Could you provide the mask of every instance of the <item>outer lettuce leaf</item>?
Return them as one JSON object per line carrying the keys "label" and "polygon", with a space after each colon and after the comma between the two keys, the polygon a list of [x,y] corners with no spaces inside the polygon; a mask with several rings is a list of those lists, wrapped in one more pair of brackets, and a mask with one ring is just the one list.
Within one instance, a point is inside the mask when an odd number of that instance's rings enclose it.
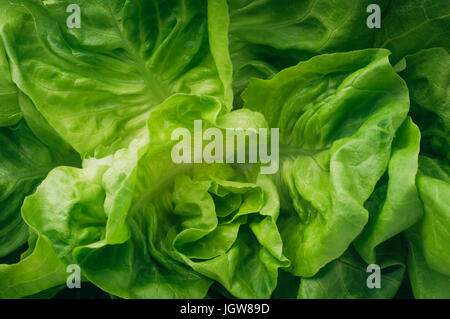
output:
{"label": "outer lettuce leaf", "polygon": [[0,145],[2,145],[0,157],[0,257],[4,257],[25,243],[28,237],[28,228],[23,222],[20,213],[21,206],[25,197],[33,192],[35,188],[46,176],[50,170],[59,165],[78,165],[79,161],[79,157],[75,152],[63,149],[56,149],[50,148],[39,140],[31,131],[23,120],[17,126],[0,129]]}
{"label": "outer lettuce leaf", "polygon": [[450,178],[449,173],[443,170],[437,161],[423,157],[420,161],[421,172],[418,176],[417,181],[418,190],[423,203],[425,214],[421,222],[406,232],[406,236],[409,246],[408,269],[410,279],[415,298],[450,298],[449,250],[447,244],[449,239],[450,221],[450,207],[448,198],[450,190]]}
{"label": "outer lettuce leaf", "polygon": [[[345,0],[336,1],[324,0],[309,0],[303,1],[281,0],[229,0],[230,14],[230,48],[234,69],[234,76],[233,87],[237,106],[243,104],[238,95],[246,88],[250,78],[254,77],[266,79],[270,78],[278,71],[319,54],[354,50],[372,47],[376,30],[365,27],[368,14],[365,8],[374,1],[366,0],[361,1]],[[383,11],[387,7],[388,0],[377,1]]]}
{"label": "outer lettuce leaf", "polygon": [[59,260],[50,244],[43,238],[39,238],[31,254],[18,263],[10,265],[0,264],[0,298],[19,298],[39,293],[45,290],[65,283],[68,274],[67,273],[63,263]]}
{"label": "outer lettuce leaf", "polygon": [[400,59],[409,54],[413,54],[421,49],[436,47],[442,47],[450,51],[450,38],[447,33],[450,27],[450,3],[446,0],[392,0],[384,15],[382,22],[382,28],[378,29],[374,45],[377,47],[383,47],[388,49],[393,53],[391,59],[393,63],[397,63]]}
{"label": "outer lettuce leaf", "polygon": [[407,66],[405,70],[399,74],[405,79],[410,90],[411,108],[411,115],[415,123],[417,123],[421,131],[422,138],[421,143],[421,154],[427,156],[444,160],[447,166],[450,162],[450,100],[449,96],[450,62],[450,56],[447,50],[440,48],[433,48],[420,51],[405,58]]}
{"label": "outer lettuce leaf", "polygon": [[[59,165],[79,165],[79,156],[62,142],[58,148],[50,147],[35,136],[25,122],[21,121],[18,125],[12,127],[0,129],[0,139],[2,147],[0,154],[0,251],[1,263],[7,264],[0,264],[0,298],[18,298],[36,294],[51,287],[64,283],[67,276],[63,264],[59,261],[52,248],[45,239],[36,237],[34,233],[29,238],[29,228],[23,221],[20,210],[25,197],[33,192],[38,184],[44,179],[50,170]],[[28,240],[28,250],[19,258],[18,254],[23,250],[21,246]]]}
{"label": "outer lettuce leaf", "polygon": [[450,298],[450,257],[448,245],[450,237],[450,205],[449,201],[450,191],[450,179],[449,132],[450,128],[449,97],[448,93],[449,85],[449,70],[450,58],[447,50],[440,48],[433,48],[420,51],[405,58],[406,69],[400,73],[410,88],[411,106],[411,115],[420,128],[422,134],[421,149],[421,156],[419,160],[419,172],[416,182],[420,198],[423,204],[424,216],[420,223],[407,232],[409,247],[408,266],[412,289],[416,298]]}
{"label": "outer lettuce leaf", "polygon": [[355,247],[366,262],[371,263],[377,262],[376,253],[377,246],[415,224],[423,216],[422,206],[418,196],[415,179],[418,167],[418,158],[420,137],[420,133],[418,128],[409,117],[399,129],[393,142],[390,162],[389,162],[387,182],[383,179],[365,205],[369,212],[369,221],[364,231],[355,242]]}
{"label": "outer lettuce leaf", "polygon": [[421,243],[415,245],[422,249],[426,261],[430,268],[450,277],[450,251],[446,244],[450,238],[450,207],[448,199],[450,188],[450,101],[448,96],[449,86],[449,76],[450,56],[447,51],[441,48],[422,50],[415,54],[405,58],[407,67],[401,74],[405,79],[410,88],[411,101],[412,107],[411,113],[418,123],[424,137],[421,144],[421,153],[427,157],[423,156],[420,161],[421,174],[417,177],[417,185],[424,207],[425,215],[421,223]]}
{"label": "outer lettuce leaf", "polygon": [[407,232],[408,244],[409,244],[408,267],[408,272],[413,292],[415,298],[422,299],[446,299],[450,298],[450,277],[436,271],[430,268],[424,256],[424,250],[420,230],[420,224]]}
{"label": "outer lettuce leaf", "polygon": [[381,288],[368,288],[366,281],[371,272],[367,272],[368,264],[365,263],[352,247],[340,257],[321,269],[317,275],[311,278],[302,278],[297,298],[306,299],[372,299],[393,298],[401,285],[405,273],[404,252],[398,239],[383,245],[379,253],[379,259],[378,264],[381,268],[380,275]]}
{"label": "outer lettuce leaf", "polygon": [[146,135],[146,120],[152,109],[174,93],[180,92],[212,95],[218,97],[225,106],[230,107],[232,102],[231,81],[231,63],[227,52],[227,8],[225,0],[183,1],[174,0],[166,1],[128,1],[124,0],[104,1],[78,1],[82,11],[82,28],[69,29],[66,25],[66,7],[73,2],[61,0],[56,1],[12,0],[13,6],[3,3],[2,7],[16,18],[2,22],[2,37],[13,71],[13,79],[34,104],[36,108],[56,131],[82,155],[93,154],[98,146],[97,155],[107,155],[127,146],[134,139]]}
{"label": "outer lettuce leaf", "polygon": [[[9,68],[9,63],[5,52],[3,46],[0,41],[0,127],[9,126],[13,125],[18,123],[22,117],[17,98],[17,87],[12,81]],[[0,19],[3,17],[0,13]]]}
{"label": "outer lettuce leaf", "polygon": [[409,107],[408,92],[405,84],[394,71],[388,61],[388,50],[365,50],[359,51],[318,56],[282,71],[269,81],[254,79],[243,94],[245,107],[264,113],[270,127],[280,127],[280,170],[275,178],[280,193],[282,213],[279,222],[286,256],[293,262],[290,271],[296,275],[309,277],[314,275],[326,264],[340,256],[363,229],[368,219],[368,212],[363,206],[388,166],[392,142],[397,130],[405,119]]}
{"label": "outer lettuce leaf", "polygon": [[[314,54],[365,48],[371,45],[374,37],[373,30],[360,26],[365,26],[367,15],[366,9],[370,1],[311,1],[267,0],[229,0],[230,14],[231,21],[230,28],[231,35],[254,46],[266,46],[294,56],[293,52],[285,52],[289,50],[294,51],[298,58],[303,52],[303,57],[310,58]],[[377,3],[383,10],[387,5],[388,1],[378,1]]]}
{"label": "outer lettuce leaf", "polygon": [[[50,148],[59,150],[60,153],[76,154],[75,150],[66,142],[63,139],[40,113],[30,99],[22,92],[18,92],[18,102],[23,115],[25,121],[32,132],[44,143]],[[79,158],[79,155],[76,157]]]}
{"label": "outer lettuce leaf", "polygon": [[420,196],[424,204],[425,212],[424,218],[421,222],[421,237],[425,259],[431,268],[445,275],[450,276],[450,250],[448,247],[448,242],[450,230],[450,204],[449,200],[450,192],[450,183],[423,175],[419,175],[417,180]]}
{"label": "outer lettuce leaf", "polygon": [[[6,126],[15,124],[23,116],[29,127],[37,137],[47,145],[62,152],[73,152],[73,150],[55,130],[43,116],[29,97],[17,88],[13,81],[10,72],[14,74],[15,70],[10,60],[16,54],[12,51],[18,44],[13,35],[15,31],[22,30],[24,24],[31,23],[32,18],[26,10],[16,5],[11,5],[10,0],[0,0],[0,27],[2,40],[7,41],[11,37],[14,45],[10,52],[11,56],[7,55],[3,43],[0,43],[0,75],[4,88],[3,92],[8,92],[12,94],[5,94],[1,101],[1,118],[7,121],[3,123]],[[65,100],[62,105],[67,104]],[[32,54],[39,54],[36,51]],[[52,67],[48,64],[47,67]]]}

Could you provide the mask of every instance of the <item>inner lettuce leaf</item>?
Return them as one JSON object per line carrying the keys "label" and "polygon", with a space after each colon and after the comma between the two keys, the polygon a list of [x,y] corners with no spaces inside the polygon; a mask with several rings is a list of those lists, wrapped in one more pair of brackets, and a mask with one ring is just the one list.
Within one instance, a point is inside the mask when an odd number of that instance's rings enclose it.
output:
{"label": "inner lettuce leaf", "polygon": [[175,93],[191,93],[209,95],[219,98],[225,109],[230,109],[232,104],[231,77],[232,68],[228,52],[228,9],[225,0],[168,0],[148,0],[77,1],[82,10],[82,28],[68,28],[66,24],[67,15],[66,10],[71,1],[1,0],[2,11],[7,12],[9,18],[1,21],[1,37],[11,65],[13,80],[31,100],[36,108],[57,132],[83,156],[88,155],[106,156],[121,148],[126,148],[133,139],[143,137],[147,132],[145,123],[151,110]]}
{"label": "inner lettuce leaf", "polygon": [[[201,119],[210,127],[233,119],[234,112],[221,116],[222,105],[217,98],[194,95],[178,94],[168,99],[150,114],[148,121],[150,143],[146,139],[134,140],[129,147],[104,158],[92,158],[83,160],[83,168],[61,167],[54,169],[33,195],[28,197],[23,206],[23,214],[26,221],[39,235],[49,241],[59,259],[65,264],[78,263],[82,269],[83,277],[109,293],[125,298],[204,298],[214,280],[220,283],[233,296],[243,298],[269,298],[276,286],[278,268],[288,266],[289,262],[283,254],[282,241],[276,225],[279,212],[279,200],[275,184],[268,177],[238,170],[227,164],[174,164],[170,158],[170,151],[175,142],[169,138],[175,127],[184,127],[192,131],[194,119]],[[241,113],[253,113],[244,109],[235,119],[242,121]],[[248,116],[251,126],[258,116]],[[261,126],[267,125],[263,120]]]}
{"label": "inner lettuce leaf", "polygon": [[286,257],[291,261],[290,271],[297,276],[311,277],[329,262],[339,257],[362,231],[368,220],[369,214],[364,205],[388,167],[394,138],[398,129],[405,120],[409,107],[408,91],[404,82],[394,71],[388,60],[389,51],[381,49],[369,49],[351,52],[321,55],[282,71],[270,80],[253,79],[243,94],[246,108],[261,112],[266,118],[270,127],[280,127],[280,169],[274,179],[280,193],[282,211],[279,221]]}

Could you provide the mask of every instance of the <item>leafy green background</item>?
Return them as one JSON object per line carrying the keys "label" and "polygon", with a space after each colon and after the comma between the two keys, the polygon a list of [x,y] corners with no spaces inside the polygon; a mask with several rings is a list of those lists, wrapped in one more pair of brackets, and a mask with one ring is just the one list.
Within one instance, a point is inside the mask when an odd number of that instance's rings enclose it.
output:
{"label": "leafy green background", "polygon": [[[450,107],[449,96],[450,2],[443,0],[106,0],[77,0],[82,10],[82,28],[67,29],[67,6],[75,1],[0,0],[0,298],[421,298],[450,298]],[[202,120],[205,128],[280,128],[279,171],[272,176],[259,174],[260,164],[175,164],[171,161],[172,131],[178,127],[194,132],[193,120]],[[81,266],[83,290],[66,288],[68,264]],[[381,29],[366,28],[367,5],[377,3],[382,11]],[[381,266],[381,289],[369,289],[366,283],[370,263]]]}

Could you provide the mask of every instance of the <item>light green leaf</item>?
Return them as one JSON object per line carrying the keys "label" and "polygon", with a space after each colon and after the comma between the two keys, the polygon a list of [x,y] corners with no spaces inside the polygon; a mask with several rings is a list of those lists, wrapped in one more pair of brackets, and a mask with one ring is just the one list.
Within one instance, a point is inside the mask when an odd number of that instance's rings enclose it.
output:
{"label": "light green leaf", "polygon": [[408,272],[413,292],[415,298],[422,299],[446,299],[450,298],[450,277],[431,269],[424,256],[424,250],[420,230],[420,224],[407,232],[407,236],[409,249],[408,258]]}
{"label": "light green leaf", "polygon": [[[102,159],[92,158],[83,160],[83,169],[63,167],[53,170],[34,194],[26,199],[23,209],[26,222],[41,235],[49,239],[57,255],[65,264],[76,263],[80,265],[84,277],[105,291],[123,298],[203,298],[214,280],[218,280],[233,296],[253,298],[269,297],[276,287],[278,268],[290,265],[282,253],[282,241],[276,225],[279,209],[278,195],[273,181],[263,176],[247,182],[245,176],[227,164],[174,164],[170,157],[172,146],[177,142],[170,139],[173,129],[183,127],[193,132],[193,120],[202,119],[205,127],[232,121],[231,113],[219,117],[222,107],[216,98],[203,96],[178,94],[171,97],[151,113],[148,122],[150,140],[136,140],[128,147]],[[219,198],[232,194],[240,195],[235,208],[224,217],[217,216],[216,208],[223,203]],[[255,123],[255,117],[248,116],[249,123]],[[253,113],[244,109],[239,114]],[[50,212],[59,212],[56,217]]]}
{"label": "light green leaf", "polygon": [[384,50],[365,50],[344,53],[321,55],[282,71],[272,79],[266,81],[254,79],[243,94],[246,107],[264,114],[270,127],[280,127],[280,170],[275,178],[281,198],[282,213],[279,222],[286,256],[293,262],[290,270],[294,275],[312,276],[333,259],[339,257],[362,230],[368,219],[368,212],[363,206],[388,166],[392,142],[397,130],[405,119],[408,108],[408,92],[404,83],[394,71],[388,60],[388,52]]}
{"label": "light green leaf", "polygon": [[[66,22],[68,15],[65,10],[72,2],[67,0],[45,1],[13,0],[12,3],[28,14],[21,15],[21,23],[7,21],[2,24],[4,45],[13,69],[13,79],[35,105],[37,109],[54,129],[83,156],[87,154],[94,155],[97,146],[104,147],[96,155],[103,156],[125,147],[134,139],[147,135],[146,121],[151,111],[174,93],[192,93],[210,95],[219,98],[226,108],[230,108],[232,103],[231,80],[231,65],[224,41],[227,33],[227,8],[225,0],[207,0],[133,1],[125,0],[103,1],[78,1],[82,14],[82,28],[68,28]],[[213,39],[211,32],[219,38]]]}
{"label": "light green leaf", "polygon": [[377,262],[376,249],[382,243],[407,229],[416,223],[423,216],[422,206],[418,196],[415,180],[418,167],[418,160],[420,133],[417,127],[410,118],[407,118],[398,131],[393,142],[391,156],[388,169],[388,179],[387,183],[381,183],[374,192],[365,205],[369,212],[369,221],[363,232],[355,242],[355,247],[366,262],[371,263]]}
{"label": "light green leaf", "polygon": [[0,264],[0,298],[19,298],[35,294],[45,290],[65,283],[68,274],[64,265],[57,257],[51,246],[44,237],[38,239],[36,246],[31,254],[16,264],[8,265]]}
{"label": "light green leaf", "polygon": [[450,184],[444,181],[436,179],[423,175],[419,175],[417,181],[420,196],[424,206],[425,214],[420,227],[420,231],[424,256],[427,263],[432,269],[450,277],[450,249],[448,249],[448,242],[450,231]]}
{"label": "light green leaf", "polygon": [[18,104],[17,93],[17,87],[12,81],[9,67],[9,63],[5,52],[2,44],[0,41],[0,127],[8,126],[13,125],[18,123],[22,117],[22,113],[21,112]]}
{"label": "light green leaf", "polygon": [[35,188],[47,175],[47,173],[55,167],[62,164],[73,165],[79,165],[79,158],[75,152],[50,148],[39,140],[30,130],[23,120],[18,125],[7,128],[0,128],[0,143],[1,147],[0,156],[0,248],[0,257],[6,256],[25,243],[28,237],[28,228],[23,222],[20,211],[24,198],[33,192]]}

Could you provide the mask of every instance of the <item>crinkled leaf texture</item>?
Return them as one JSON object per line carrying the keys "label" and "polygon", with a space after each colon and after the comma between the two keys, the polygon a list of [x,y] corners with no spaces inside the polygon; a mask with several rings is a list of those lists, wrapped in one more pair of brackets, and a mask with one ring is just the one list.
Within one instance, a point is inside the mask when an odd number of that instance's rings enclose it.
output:
{"label": "crinkled leaf texture", "polygon": [[[278,269],[290,265],[282,252],[282,241],[276,225],[279,211],[279,199],[275,185],[269,178],[239,171],[226,164],[197,165],[173,164],[170,158],[170,151],[175,142],[170,139],[172,129],[183,126],[193,132],[193,119],[202,119],[207,127],[233,120],[235,112],[221,116],[222,105],[218,99],[206,96],[178,94],[168,99],[151,113],[148,122],[151,139],[149,144],[146,139],[132,141],[129,148],[119,150],[112,155],[100,159],[92,158],[83,160],[83,168],[60,167],[53,170],[33,195],[27,198],[23,207],[23,215],[28,224],[43,238],[48,239],[56,254],[65,264],[76,263],[80,265],[84,277],[109,293],[123,298],[200,298],[205,296],[213,280],[219,281],[233,296],[245,298],[269,298],[276,286]],[[258,114],[243,109],[236,114],[236,120],[248,119],[253,125]],[[267,125],[263,120],[261,126]]]}
{"label": "crinkled leaf texture", "polygon": [[440,48],[429,48],[405,57],[406,69],[400,73],[410,89],[411,103],[411,115],[418,125],[422,133],[421,150],[421,155],[419,159],[419,173],[416,180],[418,192],[423,205],[424,215],[420,222],[405,234],[409,244],[408,270],[415,298],[450,298],[450,255],[448,246],[450,229],[450,179],[449,132],[450,128],[449,89],[449,72],[450,57],[447,50]]}
{"label": "crinkled leaf texture", "polygon": [[73,2],[62,0],[53,1],[11,0],[11,4],[2,4],[2,8],[10,18],[1,21],[2,39],[10,61],[14,82],[31,100],[42,115],[59,134],[83,156],[87,154],[104,156],[126,147],[133,139],[143,137],[147,132],[145,123],[151,110],[175,93],[191,93],[217,96],[227,110],[232,105],[231,76],[231,63],[228,52],[228,9],[224,0],[157,0],[149,1],[145,0],[77,1],[83,9],[83,28],[67,28],[66,21],[67,17],[66,8]]}
{"label": "crinkled leaf texture", "polygon": [[[270,78],[283,68],[295,65],[300,61],[306,60],[316,55],[327,53],[348,51],[372,47],[376,29],[365,28],[367,16],[366,9],[374,1],[366,0],[355,1],[351,0],[332,1],[328,0],[306,0],[302,1],[282,0],[229,0],[230,18],[230,50],[234,68],[233,89],[235,95],[236,105],[241,106],[242,102],[239,96],[247,86],[250,78],[254,77],[266,79]],[[384,10],[388,4],[389,0],[384,0],[376,2]]]}
{"label": "crinkled leaf texture", "polygon": [[391,156],[386,176],[380,180],[376,188],[364,206],[369,210],[369,221],[365,228],[363,233],[359,236],[355,242],[355,247],[366,262],[371,263],[377,262],[377,247],[387,240],[411,227],[419,221],[423,214],[422,205],[420,201],[416,187],[416,176],[418,168],[418,160],[420,136],[420,132],[417,126],[412,122],[411,118],[408,117],[397,132],[392,147]]}
{"label": "crinkled leaf texture", "polygon": [[[372,1],[283,0],[80,0],[83,27],[71,29],[66,26],[68,0],[0,0],[0,264],[0,298],[53,297],[66,285],[68,263],[81,265],[82,279],[103,294],[125,298],[199,298],[216,296],[230,298],[390,298],[396,296],[407,269],[415,298],[450,298],[450,256],[448,247],[450,228],[450,140],[448,0],[378,0],[383,13],[382,29],[366,29],[367,7]],[[203,128],[280,128],[280,170],[272,176],[259,175],[260,164],[175,164],[171,158],[173,130],[184,127],[193,136],[194,120],[203,120]],[[367,266],[373,262],[381,265],[381,289],[367,288]]]}
{"label": "crinkled leaf texture", "polygon": [[280,127],[280,171],[274,179],[280,192],[282,213],[279,222],[286,255],[292,262],[291,272],[296,275],[308,277],[315,275],[323,266],[340,256],[361,232],[368,220],[368,212],[364,205],[388,166],[395,134],[406,117],[409,108],[408,91],[406,85],[394,71],[388,60],[388,51],[380,49],[369,49],[353,52],[321,55],[282,71],[270,80],[253,80],[243,95],[245,107],[263,113],[270,127]]}
{"label": "crinkled leaf texture", "polygon": [[450,229],[450,206],[449,202],[450,190],[450,182],[449,171],[442,170],[438,163],[428,158],[421,158],[421,171],[431,175],[419,173],[417,180],[417,185],[424,208],[424,216],[420,223],[416,225],[411,229],[407,231],[406,235],[409,245],[408,269],[413,291],[416,298],[450,298],[450,256],[448,246],[448,241]]}

